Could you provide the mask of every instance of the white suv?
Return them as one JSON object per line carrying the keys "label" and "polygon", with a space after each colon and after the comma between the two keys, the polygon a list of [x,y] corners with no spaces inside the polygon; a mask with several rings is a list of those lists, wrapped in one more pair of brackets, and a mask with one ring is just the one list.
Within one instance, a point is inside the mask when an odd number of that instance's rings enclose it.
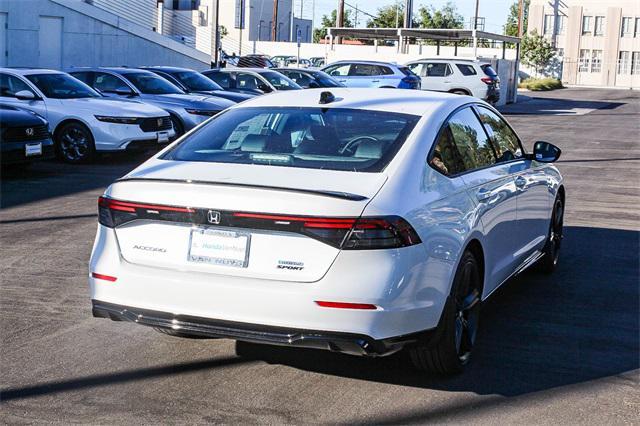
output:
{"label": "white suv", "polygon": [[421,90],[427,90],[438,91],[469,95],[494,103],[500,99],[499,84],[499,79],[495,71],[490,64],[475,60],[463,59],[426,58],[406,64],[412,71],[421,78]]}

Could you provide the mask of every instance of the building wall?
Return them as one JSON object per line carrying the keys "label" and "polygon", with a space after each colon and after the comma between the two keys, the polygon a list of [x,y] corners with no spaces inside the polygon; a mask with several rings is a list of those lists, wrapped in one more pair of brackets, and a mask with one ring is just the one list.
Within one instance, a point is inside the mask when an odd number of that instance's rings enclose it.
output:
{"label": "building wall", "polygon": [[[6,31],[7,49],[6,66],[45,67],[66,68],[74,66],[97,66],[120,65],[138,66],[163,64],[189,67],[199,69],[209,65],[209,56],[192,49],[115,15],[77,0],[1,0],[0,5],[0,13],[6,13],[7,25]],[[47,18],[52,18],[61,23],[61,34],[50,34],[41,32],[41,26]],[[48,45],[48,40],[60,37],[61,47],[59,52],[41,52],[43,43]],[[27,2],[30,7],[24,7]]]}
{"label": "building wall", "polygon": [[[568,84],[602,86],[614,86],[640,88],[640,0],[611,0],[607,1],[597,0],[531,0],[529,12],[528,32],[536,31],[549,39],[557,50],[562,62],[562,81]],[[631,18],[630,34],[622,34],[623,18]],[[603,24],[602,33],[596,34],[596,17],[601,17]],[[590,17],[590,31],[583,27],[583,17]],[[565,20],[564,32],[560,28],[561,18]],[[547,26],[545,32],[545,15],[547,23],[552,20],[552,24]]]}

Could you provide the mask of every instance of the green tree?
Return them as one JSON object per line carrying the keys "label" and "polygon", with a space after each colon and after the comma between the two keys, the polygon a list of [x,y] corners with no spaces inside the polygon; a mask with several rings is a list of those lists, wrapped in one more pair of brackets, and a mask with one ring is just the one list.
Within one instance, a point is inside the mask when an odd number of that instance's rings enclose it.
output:
{"label": "green tree", "polygon": [[[511,5],[507,21],[504,27],[504,34],[507,35],[517,37],[518,35],[518,3],[517,1]],[[526,34],[527,30],[528,12],[530,0],[524,0],[523,13],[523,25],[522,34]]]}
{"label": "green tree", "polygon": [[367,22],[367,27],[372,28],[389,28],[404,27],[404,5],[397,2],[397,3],[381,7],[377,11],[377,16]]}
{"label": "green tree", "polygon": [[[337,16],[337,12],[334,8],[330,15],[323,15],[320,28],[315,28],[313,32],[313,39],[314,43],[317,43],[324,39],[327,35],[327,28],[336,27]],[[344,14],[344,27],[353,28],[354,26],[352,19],[351,20],[352,11],[348,9],[345,9]]]}
{"label": "green tree", "polygon": [[535,30],[532,33],[524,35],[521,42],[521,61],[526,65],[533,67],[538,76],[542,70],[549,65],[550,61],[555,55],[554,49],[549,41],[542,36],[537,34]]}
{"label": "green tree", "polygon": [[437,28],[448,29],[463,28],[463,17],[457,10],[457,8],[453,2],[447,2],[440,10],[432,6],[421,6],[418,10],[418,26],[422,28]]}

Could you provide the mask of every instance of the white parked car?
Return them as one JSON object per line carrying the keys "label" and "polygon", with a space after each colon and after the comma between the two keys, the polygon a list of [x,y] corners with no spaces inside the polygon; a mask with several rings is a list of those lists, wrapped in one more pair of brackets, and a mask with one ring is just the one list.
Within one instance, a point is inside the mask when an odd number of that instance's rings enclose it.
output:
{"label": "white parked car", "polygon": [[359,355],[382,356],[407,348],[417,368],[445,373],[460,371],[469,359],[477,331],[480,304],[505,281],[538,261],[550,272],[558,262],[565,195],[561,175],[551,163],[559,157],[561,150],[546,142],[537,142],[532,153],[527,153],[512,128],[490,105],[469,97],[408,90],[400,98],[394,90],[335,88],[276,93],[244,102],[220,114],[111,185],[99,200],[99,225],[90,263],[90,285],[94,316],[131,321],[179,336],[218,336],[244,341],[325,349]]}
{"label": "white parked car", "polygon": [[137,102],[113,100],[104,97],[88,86],[75,78],[63,72],[39,69],[16,69],[0,68],[0,102],[30,110],[40,115],[48,121],[55,145],[57,155],[65,161],[73,163],[90,161],[96,152],[119,151],[130,149],[140,149],[168,142],[175,135],[169,115],[164,110]]}
{"label": "white parked car", "polygon": [[438,91],[473,96],[491,103],[497,102],[500,97],[500,82],[497,74],[490,64],[481,61],[457,58],[450,59],[442,58],[427,58],[407,63],[407,67],[421,77],[421,90],[427,90]]}

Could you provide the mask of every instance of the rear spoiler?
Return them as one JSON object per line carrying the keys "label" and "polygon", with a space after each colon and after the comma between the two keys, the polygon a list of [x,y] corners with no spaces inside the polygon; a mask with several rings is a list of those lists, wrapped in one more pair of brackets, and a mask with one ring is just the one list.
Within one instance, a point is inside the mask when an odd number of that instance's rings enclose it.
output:
{"label": "rear spoiler", "polygon": [[346,192],[325,190],[291,188],[274,186],[238,183],[220,182],[211,181],[189,180],[176,179],[156,178],[128,177],[124,177],[116,180],[116,182],[137,181],[169,182],[174,183],[199,184],[221,186],[228,186],[250,188],[257,188],[261,189],[282,191],[302,193],[317,195],[354,201],[362,201],[368,199],[367,197],[360,195]]}

